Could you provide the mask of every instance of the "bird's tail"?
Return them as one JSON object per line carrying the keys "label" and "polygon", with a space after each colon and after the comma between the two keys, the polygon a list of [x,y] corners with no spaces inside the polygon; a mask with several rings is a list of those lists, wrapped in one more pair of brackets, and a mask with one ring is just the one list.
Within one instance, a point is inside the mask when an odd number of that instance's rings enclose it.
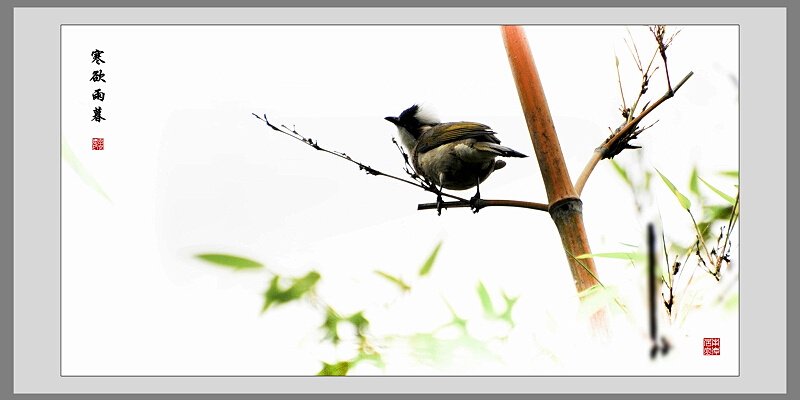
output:
{"label": "bird's tail", "polygon": [[511,148],[494,143],[488,142],[476,142],[472,147],[477,150],[490,152],[496,154],[500,156],[509,157],[516,157],[523,158],[528,156],[512,149]]}

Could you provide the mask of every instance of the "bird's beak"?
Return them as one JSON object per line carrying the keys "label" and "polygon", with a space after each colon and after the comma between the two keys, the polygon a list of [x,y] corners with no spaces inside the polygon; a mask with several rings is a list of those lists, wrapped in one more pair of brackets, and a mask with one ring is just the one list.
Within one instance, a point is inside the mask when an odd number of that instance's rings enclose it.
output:
{"label": "bird's beak", "polygon": [[386,120],[393,123],[393,124],[398,125],[400,121],[398,117],[395,117],[390,116],[383,118]]}

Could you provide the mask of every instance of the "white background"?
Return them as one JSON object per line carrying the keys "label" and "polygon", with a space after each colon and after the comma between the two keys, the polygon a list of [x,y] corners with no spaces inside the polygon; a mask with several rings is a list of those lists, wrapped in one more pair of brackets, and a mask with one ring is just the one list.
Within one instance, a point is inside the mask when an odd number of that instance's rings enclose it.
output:
{"label": "white background", "polygon": [[[315,374],[323,361],[331,363],[353,356],[349,348],[319,344],[321,315],[309,302],[279,306],[260,316],[263,294],[272,275],[265,271],[233,272],[195,259],[196,253],[225,252],[261,261],[275,274],[299,277],[314,269],[322,274],[318,296],[344,315],[365,309],[375,336],[429,331],[451,320],[444,297],[481,339],[506,331],[483,321],[475,287],[482,280],[500,307],[500,291],[520,298],[513,317],[518,324],[507,344],[496,347],[506,364],[452,365],[443,371],[418,365],[400,348],[386,347],[388,374],[478,373],[483,374],[735,374],[738,370],[738,317],[709,306],[667,330],[677,345],[673,357],[653,365],[646,357],[649,344],[639,336],[647,326],[640,292],[642,272],[619,261],[597,260],[602,282],[625,288],[633,322],[620,315],[615,320],[614,360],[598,356],[597,366],[575,348],[581,336],[571,329],[578,302],[557,234],[547,213],[518,209],[486,209],[474,216],[468,210],[416,211],[416,204],[435,200],[432,195],[385,178],[367,176],[351,164],[317,152],[266,127],[250,113],[262,114],[385,172],[402,175],[402,162],[391,140],[395,127],[382,119],[420,101],[435,107],[443,120],[475,120],[491,126],[506,145],[533,157],[512,160],[481,187],[484,198],[547,202],[498,27],[63,26],[62,31],[62,134],[114,203],[91,190],[65,163],[62,167],[62,374],[67,375],[138,375]],[[738,28],[685,26],[669,52],[673,83],[691,70],[696,73],[674,98],[660,107],[647,121],[661,120],[641,138],[643,162],[631,151],[616,157],[624,165],[659,169],[683,190],[695,163],[702,178],[731,194],[734,182],[715,173],[738,169]],[[624,41],[628,32],[619,26],[555,26],[526,28],[572,179],[577,177],[594,149],[620,121],[614,52],[618,55],[627,102],[638,91],[639,77]],[[645,220],[635,213],[630,192],[607,163],[600,163],[582,194],[586,227],[594,252],[628,251],[621,243],[639,244]],[[668,238],[687,246],[692,237],[690,221],[660,181],[654,180],[657,206]],[[378,269],[410,280],[440,239],[443,244],[431,276],[415,283],[411,295],[401,295],[395,286],[371,272]],[[630,27],[642,57],[649,61],[655,43],[645,27]],[[106,84],[89,82],[93,49],[104,50]],[[106,94],[102,123],[91,122],[91,92],[101,86]],[[724,349],[720,358],[701,357],[702,337],[721,337]],[[651,82],[647,100],[658,98],[666,90],[660,70]],[[561,363],[543,362],[537,354],[543,347],[554,353]],[[91,137],[105,137],[105,151],[90,151]],[[384,373],[365,364],[352,373]]]}

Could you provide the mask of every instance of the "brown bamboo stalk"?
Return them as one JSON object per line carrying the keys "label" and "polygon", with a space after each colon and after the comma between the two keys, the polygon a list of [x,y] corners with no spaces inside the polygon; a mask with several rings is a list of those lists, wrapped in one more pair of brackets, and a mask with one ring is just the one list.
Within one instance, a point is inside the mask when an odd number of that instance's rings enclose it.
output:
{"label": "brown bamboo stalk", "polygon": [[[523,28],[518,26],[502,26],[502,34],[521,104],[547,193],[550,214],[559,232],[577,291],[581,292],[601,283],[594,277],[598,276],[592,257],[582,260],[583,266],[573,255],[591,254],[582,218],[582,204],[571,182],[563,156],[543,89]],[[601,339],[609,338],[610,334],[608,309],[604,306],[591,317],[594,336]]]}

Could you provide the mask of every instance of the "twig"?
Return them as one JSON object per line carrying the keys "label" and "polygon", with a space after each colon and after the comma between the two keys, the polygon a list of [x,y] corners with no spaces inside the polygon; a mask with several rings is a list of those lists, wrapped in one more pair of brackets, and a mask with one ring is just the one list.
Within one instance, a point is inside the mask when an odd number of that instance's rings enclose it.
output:
{"label": "twig", "polygon": [[655,39],[658,44],[658,51],[661,55],[664,63],[667,81],[668,86],[669,90],[672,90],[668,68],[666,51],[668,47],[672,44],[673,39],[680,33],[680,30],[676,31],[667,41],[665,44],[664,39],[664,35],[666,32],[665,25],[658,25],[654,28],[650,27],[650,30],[654,36]]}
{"label": "twig", "polygon": [[[269,122],[266,116],[262,117],[254,113],[251,113],[258,119],[265,122],[272,129],[300,141],[316,150],[324,152],[346,160],[357,165],[369,175],[382,176],[390,178],[418,187],[435,194],[440,194],[440,191],[433,185],[422,178],[413,168],[409,162],[409,158],[393,137],[393,142],[404,157],[405,163],[404,169],[415,181],[408,180],[389,174],[380,171],[353,159],[345,153],[326,149],[320,146],[317,141],[305,137],[296,131],[294,128],[290,129],[285,125],[277,126]],[[542,204],[511,200],[484,200],[480,199],[477,209],[490,206],[503,206],[518,207],[548,211],[547,205]],[[451,198],[457,200],[456,202],[446,202],[443,208],[452,207],[456,208],[463,207],[469,207],[470,203],[469,200],[453,195],[447,193],[441,192],[442,196]],[[434,202],[432,207],[428,207],[432,204],[418,204],[418,210],[436,209],[436,205]]]}
{"label": "twig", "polygon": [[[674,89],[671,85],[667,64],[666,51],[680,30],[673,34],[665,43],[664,36],[666,29],[664,25],[659,25],[654,28],[649,28],[658,43],[658,47],[654,53],[646,69],[644,68],[630,30],[626,27],[630,37],[633,48],[624,40],[642,76],[642,82],[639,94],[629,110],[625,106],[623,96],[623,116],[627,121],[620,127],[599,147],[595,151],[581,174],[576,181],[575,187],[576,193],[580,195],[590,174],[601,159],[612,158],[625,149],[640,148],[629,144],[630,140],[634,139],[643,131],[649,127],[637,131],[637,124],[648,114],[666,100],[674,96],[675,92],[694,74],[690,71]],[[655,56],[660,53],[664,63],[668,86],[668,92],[652,105],[646,104],[643,111],[634,119],[633,116],[643,94],[648,90],[649,80],[658,68],[650,72]],[[618,81],[619,79],[619,69],[617,64]]]}
{"label": "twig", "polygon": [[[533,209],[544,211],[548,211],[548,205],[540,203],[511,200],[489,200],[479,199],[476,208],[482,208],[496,206],[515,207]],[[466,200],[455,202],[444,202],[442,209],[443,208],[454,208],[471,207],[470,201]],[[424,203],[418,205],[418,210],[424,210],[437,209],[437,203]]]}
{"label": "twig", "polygon": [[[384,173],[369,166],[353,159],[344,153],[323,148],[315,141],[310,138],[306,138],[293,129],[290,129],[284,125],[280,127],[274,125],[268,121],[265,114],[263,118],[254,113],[252,114],[257,118],[265,122],[268,126],[274,130],[285,134],[317,150],[342,158],[359,166],[359,169],[366,171],[367,174],[378,176],[384,176],[433,192],[433,190],[422,184]],[[456,196],[453,196],[443,193],[442,195],[459,200],[464,200]]]}
{"label": "twig", "polygon": [[614,49],[615,63],[616,69],[618,77],[618,82],[620,90],[621,97],[622,103],[622,110],[621,110],[626,119],[629,117],[626,114],[630,115],[630,110],[628,110],[626,106],[623,88],[621,83],[621,79],[619,71],[619,60],[615,50]]}
{"label": "twig", "polygon": [[739,205],[739,194],[737,190],[737,195],[731,214],[729,221],[728,228],[720,255],[717,261],[716,272],[718,275],[721,267],[721,260],[725,258],[726,256],[727,247],[733,227],[738,220],[739,212],[738,213]]}
{"label": "twig", "polygon": [[635,127],[639,124],[641,120],[665,101],[673,97],[674,95],[693,74],[691,71],[678,83],[674,89],[668,91],[658,100],[643,111],[634,119],[626,124],[621,128],[611,137],[606,140],[603,145],[595,149],[595,151],[581,174],[577,180],[575,185],[575,189],[579,197],[590,174],[601,159],[612,158],[624,149],[624,145],[619,145],[620,139],[629,135],[632,130],[635,132]]}

